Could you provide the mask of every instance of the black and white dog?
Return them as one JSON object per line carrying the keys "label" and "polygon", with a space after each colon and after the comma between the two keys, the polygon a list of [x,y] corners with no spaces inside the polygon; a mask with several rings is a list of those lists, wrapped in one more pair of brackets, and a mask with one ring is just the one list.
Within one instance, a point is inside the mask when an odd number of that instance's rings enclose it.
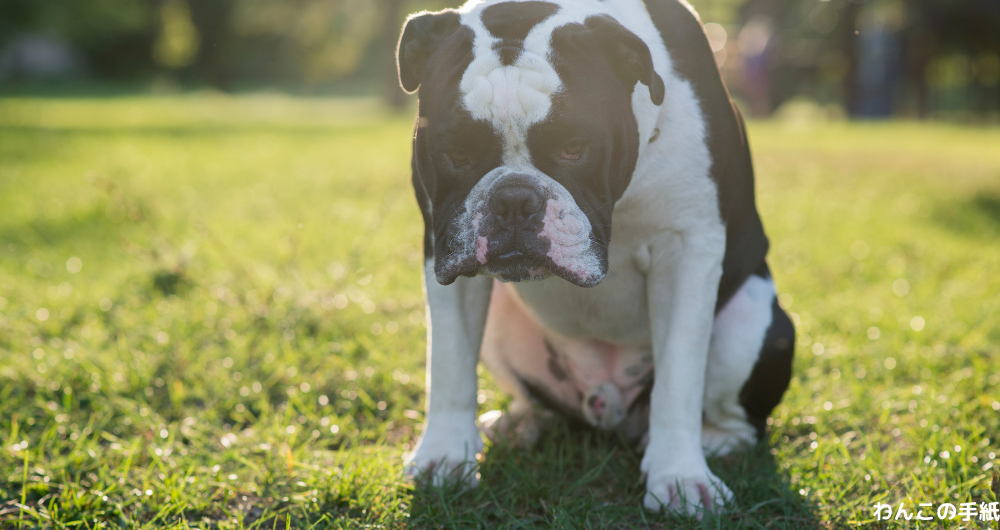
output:
{"label": "black and white dog", "polygon": [[471,0],[459,9],[413,15],[406,21],[397,52],[402,88],[420,93],[412,160],[413,182],[425,224],[425,285],[429,308],[426,424],[420,442],[407,460],[410,473],[431,469],[437,478],[459,471],[468,476],[483,442],[477,426],[477,362],[481,357],[500,386],[514,398],[508,411],[484,414],[479,423],[490,438],[506,432],[532,443],[548,411],[565,413],[601,429],[612,429],[645,444],[646,507],[695,514],[721,506],[733,493],[708,469],[705,454],[724,454],[756,439],[789,383],[795,330],[778,304],[765,257],[769,245],[755,207],[753,170],[742,121],[727,93],[700,22],[685,0]]}

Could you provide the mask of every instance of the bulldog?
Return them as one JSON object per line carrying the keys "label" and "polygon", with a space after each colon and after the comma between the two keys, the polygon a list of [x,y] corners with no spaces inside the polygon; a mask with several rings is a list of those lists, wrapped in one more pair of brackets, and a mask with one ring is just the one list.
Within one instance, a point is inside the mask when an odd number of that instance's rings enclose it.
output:
{"label": "bulldog", "polygon": [[[561,413],[599,429],[616,430],[645,448],[640,468],[646,479],[645,507],[695,515],[721,508],[733,495],[706,464],[706,455],[730,453],[760,438],[791,377],[795,328],[778,304],[766,259],[768,242],[755,206],[753,168],[743,123],[726,90],[698,16],[684,0],[471,0],[460,8],[414,14],[405,23],[396,55],[402,89],[420,93],[412,153],[412,181],[425,225],[425,287],[428,309],[427,398],[423,435],[407,459],[408,473],[429,473],[438,481],[454,475],[475,484],[476,455],[484,448],[480,428],[490,439],[513,435],[517,443],[531,445],[549,414]],[[481,359],[511,400],[508,409],[477,416],[477,363]]]}

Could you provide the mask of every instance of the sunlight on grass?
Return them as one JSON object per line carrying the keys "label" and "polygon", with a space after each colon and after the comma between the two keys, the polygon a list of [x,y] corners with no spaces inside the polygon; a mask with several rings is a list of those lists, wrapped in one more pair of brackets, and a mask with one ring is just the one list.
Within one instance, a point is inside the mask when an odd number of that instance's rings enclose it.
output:
{"label": "sunlight on grass", "polygon": [[[772,242],[770,259],[783,304],[797,322],[799,344],[793,384],[773,418],[770,441],[740,456],[710,462],[737,494],[737,504],[720,518],[700,523],[643,513],[637,453],[612,437],[557,423],[533,452],[493,446],[481,466],[482,486],[475,491],[413,490],[400,476],[401,455],[416,438],[423,412],[424,310],[420,281],[423,229],[409,182],[411,116],[390,116],[368,100],[295,99],[276,96],[233,98],[207,94],[172,98],[0,99],[0,385],[0,527],[21,518],[27,527],[285,527],[514,527],[794,527],[870,525],[873,503],[995,501],[987,483],[1000,462],[1000,246],[1000,130],[911,123],[816,124],[805,128],[774,122],[749,124],[758,175],[759,205]],[[481,410],[502,407],[506,400],[482,371]]]}

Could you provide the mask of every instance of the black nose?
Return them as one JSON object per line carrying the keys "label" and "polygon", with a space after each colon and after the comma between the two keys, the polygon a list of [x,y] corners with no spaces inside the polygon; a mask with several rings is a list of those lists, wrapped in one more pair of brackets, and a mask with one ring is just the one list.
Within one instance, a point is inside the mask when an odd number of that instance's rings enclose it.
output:
{"label": "black nose", "polygon": [[505,186],[494,191],[489,201],[489,206],[491,211],[505,228],[520,228],[525,227],[533,221],[533,216],[541,211],[543,203],[541,195],[532,189],[524,186]]}

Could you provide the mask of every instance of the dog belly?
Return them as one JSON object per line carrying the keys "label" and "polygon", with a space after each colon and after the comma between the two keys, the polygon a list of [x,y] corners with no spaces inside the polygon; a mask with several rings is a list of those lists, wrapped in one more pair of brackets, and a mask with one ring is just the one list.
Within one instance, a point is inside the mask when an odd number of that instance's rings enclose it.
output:
{"label": "dog belly", "polygon": [[495,282],[483,343],[482,359],[500,386],[517,400],[525,400],[569,414],[596,427],[610,429],[622,422],[635,398],[651,383],[653,364],[649,347],[616,344],[596,337],[570,337],[549,329],[532,315],[510,285]]}

